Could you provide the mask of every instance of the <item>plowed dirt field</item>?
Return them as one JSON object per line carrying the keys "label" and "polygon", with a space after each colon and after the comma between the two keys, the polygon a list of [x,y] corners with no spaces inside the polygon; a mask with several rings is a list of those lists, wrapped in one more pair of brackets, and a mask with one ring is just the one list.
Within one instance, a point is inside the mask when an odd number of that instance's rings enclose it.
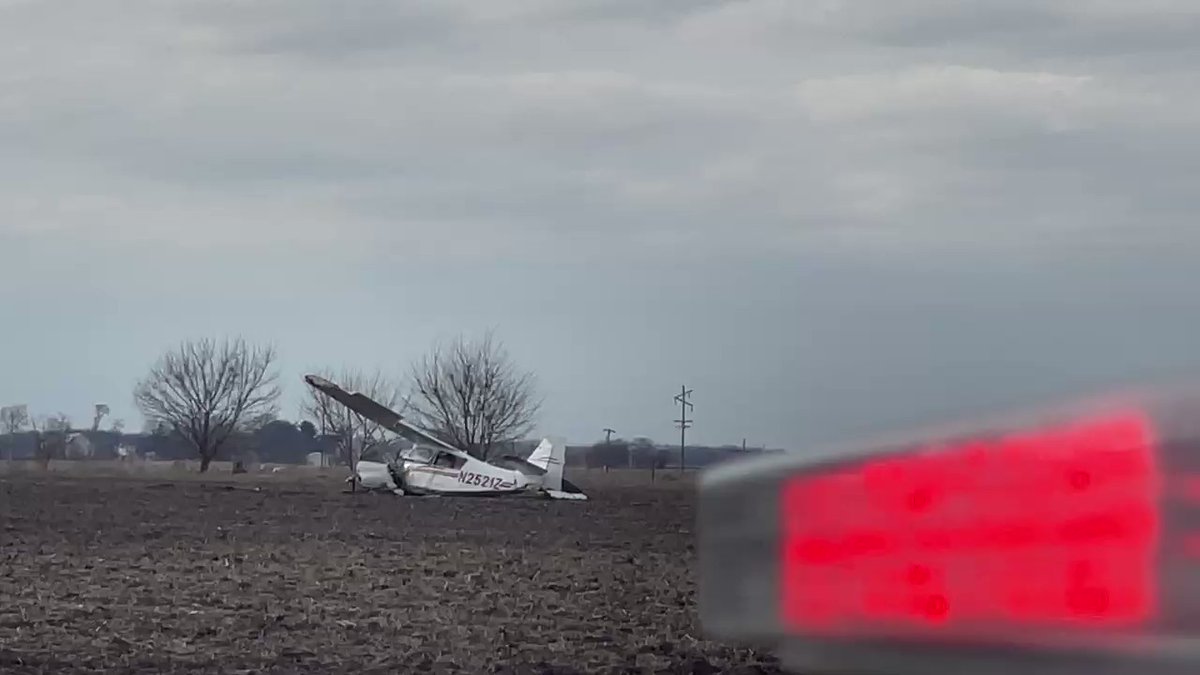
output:
{"label": "plowed dirt field", "polygon": [[82,470],[0,472],[0,672],[195,672],[746,673],[781,672],[771,655],[705,641],[700,634],[694,605],[693,494],[685,481],[624,481],[604,475],[571,476],[593,499],[581,504],[527,499],[407,498],[346,493],[335,477],[288,478],[287,474],[197,477],[193,474],[91,475]]}

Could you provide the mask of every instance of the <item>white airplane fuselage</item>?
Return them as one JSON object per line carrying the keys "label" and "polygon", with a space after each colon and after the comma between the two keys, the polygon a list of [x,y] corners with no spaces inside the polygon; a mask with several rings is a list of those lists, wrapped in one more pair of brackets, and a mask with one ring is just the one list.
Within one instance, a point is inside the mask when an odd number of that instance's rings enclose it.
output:
{"label": "white airplane fuselage", "polygon": [[[538,489],[540,481],[532,482],[524,475],[517,471],[500,470],[480,462],[478,467],[468,463],[459,469],[433,466],[402,460],[387,463],[367,460],[358,462],[354,467],[359,484],[368,489],[381,489],[394,490],[403,485],[403,492],[416,494],[445,492],[486,494],[492,493],[516,492],[529,488]],[[397,473],[402,477],[398,482]]]}
{"label": "white airplane fuselage", "polygon": [[522,493],[542,493],[558,499],[587,499],[583,494],[566,490],[552,483],[548,485],[545,477],[557,473],[546,469],[562,462],[562,447],[554,448],[547,439],[531,457],[532,462],[513,458],[500,459],[504,466],[434,448],[414,447],[384,461],[362,460],[354,465],[354,478],[360,486],[368,490],[385,490],[400,494],[442,494],[488,496]]}

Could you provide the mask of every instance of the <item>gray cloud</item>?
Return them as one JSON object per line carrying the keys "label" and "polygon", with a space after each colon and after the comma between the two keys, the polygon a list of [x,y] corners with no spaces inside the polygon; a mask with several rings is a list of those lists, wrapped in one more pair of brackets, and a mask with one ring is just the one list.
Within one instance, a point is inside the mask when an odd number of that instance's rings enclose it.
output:
{"label": "gray cloud", "polygon": [[[105,336],[140,331],[114,379],[140,368],[141,353],[186,327],[235,326],[288,341],[298,362],[326,359],[329,344],[353,344],[357,353],[401,360],[437,331],[499,323],[551,382],[554,418],[578,434],[596,424],[566,393],[582,382],[626,424],[653,434],[655,392],[687,375],[711,393],[713,434],[735,442],[747,425],[782,443],[836,435],[856,428],[1192,364],[1185,288],[1194,281],[1200,96],[1194,73],[1197,12],[1190,2],[988,0],[968,5],[943,0],[626,2],[540,0],[338,3],[321,0],[246,3],[132,0],[120,10],[85,2],[0,2],[0,275],[3,314],[29,327],[62,323],[45,313],[55,298],[78,298]],[[89,363],[79,355],[56,375],[23,374],[48,392]],[[172,330],[148,323],[141,302],[165,309]],[[366,316],[379,324],[350,336],[335,328]],[[23,327],[26,346],[45,339]],[[117,320],[94,308],[120,306]]]}
{"label": "gray cloud", "polygon": [[621,26],[661,29],[741,0],[661,0],[649,3],[626,0],[523,0],[481,4],[454,0],[391,2],[372,0],[346,7],[318,0],[296,0],[292,2],[272,1],[247,5],[189,5],[184,16],[222,31],[224,44],[233,50],[265,54],[284,54],[306,59],[337,61],[387,52],[391,57],[446,58],[448,48],[467,52],[470,57],[506,57],[487,50],[502,44],[516,46],[544,40],[543,31],[565,31],[570,34],[591,33]]}
{"label": "gray cloud", "polygon": [[445,43],[461,33],[466,17],[453,9],[453,3],[364,1],[349,7],[315,0],[298,0],[294,2],[271,2],[240,4],[193,3],[184,9],[185,18],[214,30],[214,38],[230,49],[258,54],[289,54],[325,59],[340,59],[354,54],[387,51],[403,53]]}
{"label": "gray cloud", "polygon": [[[1089,220],[1096,231],[1121,230],[1119,196],[1131,186],[1116,167],[1138,165],[1146,171],[1144,143],[1194,127],[1195,95],[1183,89],[1132,79],[1127,67],[1109,72],[1092,68],[1086,50],[1048,70],[1019,57],[1007,67],[998,51],[987,65],[954,62],[954,38],[977,49],[996,35],[1033,35],[1051,28],[1085,36],[1119,21],[1154,27],[1153,16],[1098,2],[1081,6],[989,3],[972,12],[942,3],[878,4],[742,2],[657,6],[640,14],[633,5],[521,2],[483,7],[469,3],[365,3],[348,10],[316,0],[286,5],[187,3],[180,12],[150,12],[145,27],[99,41],[97,61],[54,69],[51,80],[28,80],[9,107],[6,146],[196,191],[290,200],[418,232],[437,220],[478,233],[496,221],[531,233],[602,226],[628,246],[695,233],[691,240],[716,250],[747,240],[736,221],[756,223],[763,251],[792,246],[794,236],[878,236],[880,241],[935,242],[965,219],[977,222],[969,237],[982,242],[1009,237],[1014,228],[996,206],[1021,192],[1027,224]],[[839,33],[853,38],[832,52],[827,70],[786,58],[816,38],[816,49]],[[1162,213],[1186,213],[1192,197],[1168,179],[1157,183]],[[772,62],[758,48],[763,36],[792,40]],[[710,69],[709,45],[729,56],[727,68]],[[604,44],[615,65],[601,69],[593,57]],[[130,78],[104,69],[105,64],[127,67]],[[41,48],[62,47],[61,41],[43,37]],[[138,64],[136,55],[152,53],[163,57]],[[27,5],[25,15],[44,18],[43,10]],[[616,17],[624,28],[596,29]],[[466,54],[455,49],[461,39],[473,44]],[[498,241],[521,240],[509,228]]]}

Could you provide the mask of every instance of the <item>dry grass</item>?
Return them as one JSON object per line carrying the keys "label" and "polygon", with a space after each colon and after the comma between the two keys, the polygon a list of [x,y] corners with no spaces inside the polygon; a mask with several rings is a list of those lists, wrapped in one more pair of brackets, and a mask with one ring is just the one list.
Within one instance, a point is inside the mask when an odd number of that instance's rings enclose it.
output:
{"label": "dry grass", "polygon": [[693,502],[689,477],[655,481],[634,472],[574,472],[570,478],[590,492],[592,502],[568,503],[520,499],[418,498],[342,494],[344,470],[301,467],[236,475],[218,465],[206,476],[170,465],[55,462],[49,471],[16,465],[0,469],[0,542],[0,672],[17,673],[113,670],[125,672],[677,672],[780,672],[770,657],[701,640],[693,608],[692,547]]}

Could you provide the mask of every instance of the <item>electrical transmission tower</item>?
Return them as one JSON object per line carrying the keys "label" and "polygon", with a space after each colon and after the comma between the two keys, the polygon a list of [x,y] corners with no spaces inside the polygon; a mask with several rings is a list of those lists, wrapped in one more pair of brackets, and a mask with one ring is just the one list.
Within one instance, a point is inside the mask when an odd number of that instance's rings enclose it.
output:
{"label": "electrical transmission tower", "polygon": [[692,393],[692,389],[687,389],[686,386],[681,386],[681,392],[673,398],[680,406],[681,411],[680,418],[674,421],[680,430],[680,473],[683,473],[685,466],[686,431],[692,424],[693,420],[687,417],[689,411],[694,408],[693,404],[688,400]]}

